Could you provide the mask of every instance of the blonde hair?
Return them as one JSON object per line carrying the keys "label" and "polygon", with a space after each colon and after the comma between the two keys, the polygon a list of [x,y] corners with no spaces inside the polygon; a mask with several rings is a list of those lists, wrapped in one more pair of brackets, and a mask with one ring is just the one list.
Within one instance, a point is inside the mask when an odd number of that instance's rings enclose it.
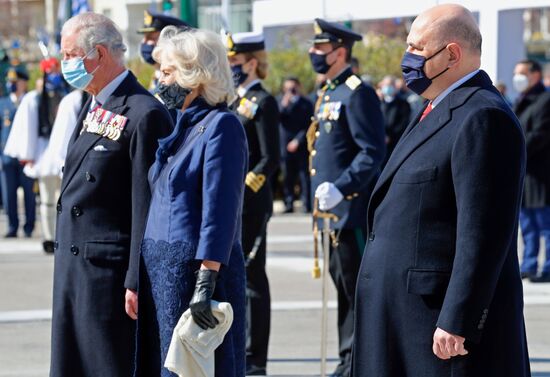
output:
{"label": "blonde hair", "polygon": [[252,59],[256,59],[257,62],[256,73],[259,79],[264,79],[267,77],[268,69],[268,63],[267,54],[265,50],[257,50],[259,51],[247,52],[243,53],[247,62]]}
{"label": "blonde hair", "polygon": [[185,31],[173,26],[168,26],[163,29],[156,47],[153,52],[153,58],[159,63],[165,59],[171,59],[163,62],[174,67],[177,85],[191,89],[199,88],[201,95],[211,106],[221,102],[228,102],[236,95],[230,67],[226,55],[226,50],[218,34],[205,30],[194,29]]}

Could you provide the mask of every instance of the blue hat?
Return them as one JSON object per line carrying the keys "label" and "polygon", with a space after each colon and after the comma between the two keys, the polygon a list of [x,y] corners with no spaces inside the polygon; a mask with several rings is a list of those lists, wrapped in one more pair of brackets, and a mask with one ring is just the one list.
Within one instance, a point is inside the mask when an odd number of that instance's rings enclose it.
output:
{"label": "blue hat", "polygon": [[342,24],[329,22],[319,18],[314,19],[314,29],[315,35],[313,41],[314,44],[321,43],[337,43],[349,46],[351,47],[355,41],[360,41],[364,38],[361,35],[354,32]]}
{"label": "blue hat", "polygon": [[167,26],[174,26],[179,27],[183,29],[189,29],[192,27],[182,20],[178,18],[164,14],[152,13],[145,11],[144,14],[144,23],[142,28],[138,29],[137,32],[142,34],[151,32],[160,31]]}
{"label": "blue hat", "polygon": [[29,76],[27,71],[24,66],[17,66],[13,67],[13,66],[8,69],[6,78],[10,81],[15,81],[19,79],[27,81],[29,80]]}

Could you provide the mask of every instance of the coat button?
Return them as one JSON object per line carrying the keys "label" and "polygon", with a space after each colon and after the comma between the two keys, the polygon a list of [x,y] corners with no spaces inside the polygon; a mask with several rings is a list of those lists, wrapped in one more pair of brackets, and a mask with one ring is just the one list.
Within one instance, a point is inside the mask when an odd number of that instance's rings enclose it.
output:
{"label": "coat button", "polygon": [[375,234],[374,232],[370,232],[368,239],[368,240],[372,242],[372,240],[373,242],[375,238]]}
{"label": "coat button", "polygon": [[483,324],[479,324],[477,328],[479,329],[477,330],[482,330],[484,328]]}
{"label": "coat button", "polygon": [[79,248],[77,246],[73,245],[70,248],[71,253],[76,256],[77,255],[79,254]]}
{"label": "coat button", "polygon": [[316,168],[315,170],[314,168],[310,170],[310,174],[311,176],[315,176],[316,174]]}
{"label": "coat button", "polygon": [[93,176],[88,172],[86,172],[85,175],[85,177],[88,182],[92,182],[93,180]]}
{"label": "coat button", "polygon": [[317,137],[317,139],[320,135],[320,131],[316,131],[315,133],[315,137]]}
{"label": "coat button", "polygon": [[55,241],[54,244],[54,250],[57,250],[59,248],[59,244],[58,241]]}
{"label": "coat button", "polygon": [[80,207],[76,206],[73,206],[72,211],[71,209],[71,213],[75,216],[78,217],[82,215],[82,211]]}
{"label": "coat button", "polygon": [[62,212],[62,207],[61,203],[57,203],[56,209],[58,214],[61,214]]}
{"label": "coat button", "polygon": [[318,153],[317,152],[316,150],[312,150],[310,153],[311,156],[314,156]]}

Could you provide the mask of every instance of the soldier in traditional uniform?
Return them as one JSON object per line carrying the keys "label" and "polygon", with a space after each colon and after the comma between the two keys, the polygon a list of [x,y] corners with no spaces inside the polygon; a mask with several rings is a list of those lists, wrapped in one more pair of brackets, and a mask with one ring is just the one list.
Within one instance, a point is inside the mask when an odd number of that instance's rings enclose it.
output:
{"label": "soldier in traditional uniform", "polygon": [[352,47],[355,41],[360,41],[362,36],[341,25],[316,18],[313,45],[308,52],[315,72],[325,75],[326,81],[321,89],[315,106],[314,121],[308,131],[308,145],[310,152],[310,165],[311,187],[320,210],[330,212],[338,217],[338,221],[333,222],[329,270],[338,291],[338,324],[340,362],[333,376],[349,376],[351,363],[351,349],[353,333],[354,299],[356,280],[366,236],[366,213],[369,196],[380,171],[381,164],[385,155],[384,128],[379,99],[372,88],[362,83],[361,79],[352,73],[350,63]]}
{"label": "soldier in traditional uniform", "polygon": [[178,27],[182,29],[189,29],[190,25],[178,18],[164,14],[152,13],[146,10],[144,13],[144,18],[143,25],[137,32],[143,36],[140,46],[140,55],[145,62],[155,67],[155,71],[154,76],[151,81],[149,89],[152,91],[156,90],[160,76],[159,65],[152,57],[152,53],[157,44],[161,32],[163,28],[170,25]]}
{"label": "soldier in traditional uniform", "polygon": [[33,190],[34,180],[26,176],[23,172],[23,167],[18,159],[4,154],[3,151],[8,139],[17,108],[22,98],[27,93],[27,85],[29,77],[26,71],[21,67],[8,69],[7,78],[7,88],[8,95],[0,99],[0,179],[3,190],[2,191],[5,212],[8,218],[8,230],[5,236],[6,238],[17,237],[17,233],[19,226],[19,221],[17,199],[17,188],[23,187],[25,210],[25,223],[23,229],[26,237],[30,237],[34,228],[35,222],[36,205],[35,194]]}
{"label": "soldier in traditional uniform", "polygon": [[111,20],[100,14],[89,12],[75,16],[66,22],[61,33],[62,71],[67,83],[92,95],[80,115],[69,143],[57,211],[53,296],[51,363],[50,377],[73,376],[91,377],[95,376],[128,377],[132,375],[135,356],[135,320],[137,316],[137,287],[139,254],[150,197],[147,175],[153,161],[159,138],[166,136],[172,127],[171,119],[164,106],[139,84],[134,75],[125,68],[123,61],[126,49],[121,34]]}
{"label": "soldier in traditional uniform", "polygon": [[267,224],[272,214],[273,200],[272,191],[269,183],[271,177],[278,168],[279,160],[279,111],[276,99],[263,88],[260,80],[267,76],[267,56],[265,50],[263,35],[250,33],[240,33],[233,35],[228,34],[226,39],[229,60],[234,76],[238,97],[231,106],[244,126],[247,136],[249,152],[249,171],[246,177],[243,216],[242,243],[247,265],[247,375],[263,375],[266,371],[267,356],[270,328],[270,291],[265,269],[266,255],[266,234]]}

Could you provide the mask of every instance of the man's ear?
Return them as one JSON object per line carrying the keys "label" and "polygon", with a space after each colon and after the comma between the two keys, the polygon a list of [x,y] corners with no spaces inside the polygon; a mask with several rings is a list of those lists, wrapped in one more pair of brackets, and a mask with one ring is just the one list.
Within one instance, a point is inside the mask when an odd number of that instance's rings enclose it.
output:
{"label": "man's ear", "polygon": [[451,67],[457,64],[461,61],[463,52],[462,48],[459,44],[455,43],[451,43],[447,46],[447,50],[449,51],[449,67]]}
{"label": "man's ear", "polygon": [[106,56],[108,52],[107,48],[105,46],[101,45],[96,45],[95,48],[97,52],[97,57],[98,61],[102,61]]}

